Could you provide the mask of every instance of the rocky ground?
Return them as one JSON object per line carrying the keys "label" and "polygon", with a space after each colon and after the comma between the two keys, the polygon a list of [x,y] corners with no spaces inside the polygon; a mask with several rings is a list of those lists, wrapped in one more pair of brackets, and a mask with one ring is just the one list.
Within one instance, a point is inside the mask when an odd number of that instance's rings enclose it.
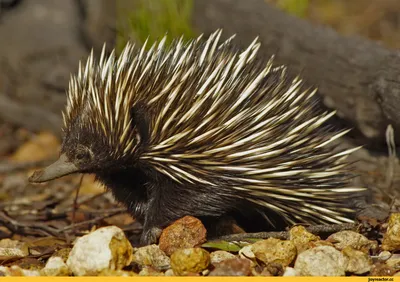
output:
{"label": "rocky ground", "polygon": [[[72,1],[22,0],[16,7],[11,7],[3,0],[0,12],[0,240],[0,272],[5,275],[17,276],[58,275],[243,275],[285,276],[302,275],[360,275],[387,276],[396,275],[400,269],[399,216],[395,212],[389,220],[378,221],[368,216],[360,219],[361,225],[353,225],[321,234],[318,230],[307,230],[299,225],[281,233],[270,233],[267,240],[243,240],[232,242],[207,242],[207,232],[197,219],[189,217],[183,218],[165,230],[159,244],[138,248],[137,241],[141,228],[110,195],[95,183],[92,176],[71,176],[42,185],[31,185],[26,181],[34,168],[42,166],[54,159],[59,149],[60,111],[64,104],[65,89],[70,73],[76,70],[78,60],[86,56],[91,46],[102,46],[99,42],[112,41],[106,28],[96,28],[96,10],[89,19],[82,12],[83,5],[90,5],[91,1]],[[344,34],[356,33],[379,40],[393,48],[398,48],[399,21],[392,11],[400,8],[397,1],[376,1],[368,0],[361,5],[348,1],[335,1],[330,10],[325,7],[329,1],[319,1],[306,12],[312,21],[333,25]],[[397,188],[399,182],[398,161],[393,148],[395,143],[388,135],[388,154],[374,154],[362,148],[353,158],[357,160],[358,184],[373,188],[386,210],[394,209]],[[42,115],[41,122],[29,118],[33,115]],[[351,140],[347,140],[342,146],[351,146]],[[90,246],[101,246],[101,250],[94,249]],[[310,263],[317,259],[320,264]],[[99,251],[105,256],[97,256]]]}

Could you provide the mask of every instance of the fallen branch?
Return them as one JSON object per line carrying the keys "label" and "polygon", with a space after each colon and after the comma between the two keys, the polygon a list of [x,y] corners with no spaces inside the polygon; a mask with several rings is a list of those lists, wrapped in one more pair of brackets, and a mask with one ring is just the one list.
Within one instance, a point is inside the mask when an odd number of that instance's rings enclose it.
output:
{"label": "fallen branch", "polygon": [[[211,240],[214,241],[246,241],[250,239],[262,239],[275,238],[285,240],[289,240],[290,236],[289,231],[282,231],[278,232],[269,232],[247,233],[242,233],[222,236],[217,239]],[[360,224],[350,223],[342,223],[344,224],[321,225],[317,225],[305,227],[309,232],[315,235],[329,234],[345,230],[357,230]]]}

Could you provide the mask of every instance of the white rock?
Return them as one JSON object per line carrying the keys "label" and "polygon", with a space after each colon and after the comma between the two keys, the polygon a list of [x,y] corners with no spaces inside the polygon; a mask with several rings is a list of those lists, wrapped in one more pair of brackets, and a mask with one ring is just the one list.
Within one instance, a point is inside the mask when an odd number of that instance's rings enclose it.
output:
{"label": "white rock", "polygon": [[71,273],[70,272],[67,265],[63,260],[61,257],[50,257],[47,262],[45,266],[41,271],[42,274],[46,276],[67,276]]}
{"label": "white rock", "polygon": [[297,276],[297,273],[295,269],[291,267],[286,267],[284,272],[283,275],[284,276]]}
{"label": "white rock", "polygon": [[165,276],[176,276],[173,271],[172,269],[167,269],[169,270],[165,271]]}
{"label": "white rock", "polygon": [[255,254],[254,254],[252,249],[252,245],[248,245],[246,246],[245,246],[241,249],[239,251],[239,256],[240,258],[255,259]]}
{"label": "white rock", "polygon": [[115,226],[111,226],[101,228],[78,239],[71,251],[67,261],[68,268],[72,271],[75,276],[95,275],[104,270],[119,270],[128,265],[129,265],[132,260],[132,255],[133,249],[130,243],[125,236],[124,232],[119,228]]}
{"label": "white rock", "polygon": [[7,276],[8,272],[9,271],[7,267],[3,266],[0,266],[0,270],[1,276]]}
{"label": "white rock", "polygon": [[344,276],[347,263],[347,259],[341,252],[330,246],[321,246],[309,249],[299,254],[295,262],[294,268],[297,274],[301,276]]}
{"label": "white rock", "polygon": [[391,252],[387,251],[383,251],[375,258],[378,260],[383,262],[386,261],[391,258],[392,255]]}

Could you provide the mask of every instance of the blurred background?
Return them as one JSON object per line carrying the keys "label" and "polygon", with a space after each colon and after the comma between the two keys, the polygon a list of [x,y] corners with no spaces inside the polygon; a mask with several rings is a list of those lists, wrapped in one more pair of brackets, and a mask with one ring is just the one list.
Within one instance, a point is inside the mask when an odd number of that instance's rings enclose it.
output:
{"label": "blurred background", "polygon": [[[80,184],[80,177],[72,176],[51,183],[35,186],[27,184],[27,177],[35,167],[39,167],[49,162],[57,156],[60,144],[61,128],[61,111],[65,104],[65,93],[70,75],[77,70],[78,61],[86,58],[92,47],[98,53],[105,41],[109,50],[115,48],[120,51],[128,39],[140,45],[148,36],[151,42],[168,32],[169,39],[183,35],[187,40],[203,32],[208,33],[218,27],[228,27],[229,33],[237,32],[239,42],[248,43],[251,38],[273,28],[276,37],[282,34],[283,40],[276,43],[277,47],[265,49],[265,54],[269,56],[276,50],[289,50],[283,35],[299,24],[306,29],[318,28],[317,35],[323,33],[336,38],[333,30],[346,37],[374,41],[377,46],[389,54],[395,53],[400,47],[400,1],[396,0],[236,0],[223,1],[189,0],[17,0],[0,0],[0,211],[0,224],[9,220],[4,215],[25,223],[22,227],[0,229],[4,237],[21,233],[36,236],[45,234],[55,236],[60,229],[70,230],[71,222],[85,222],[100,217],[96,224],[111,223],[127,227],[133,219],[117,210],[111,197],[88,176]],[[356,141],[357,145],[368,142],[369,137],[376,146],[373,150],[361,150],[357,156],[363,184],[372,187],[387,185],[387,167],[393,167],[388,158],[385,135],[386,123],[378,133],[367,127],[356,127],[353,139],[344,142],[355,142],[358,133],[362,141]],[[264,12],[269,13],[265,21],[252,25],[253,20],[261,19]],[[45,222],[47,227],[39,230],[35,225],[36,221]],[[79,200],[75,201],[73,192],[80,185]],[[344,119],[338,122],[350,127],[354,125]],[[315,38],[311,30],[303,40]],[[236,29],[239,18],[245,23]],[[260,37],[268,44],[268,34]],[[79,227],[89,228],[93,221]],[[374,122],[374,114],[368,110],[368,114]],[[391,183],[398,179],[391,174]],[[76,210],[72,213],[73,202]],[[318,78],[313,84],[319,84]]]}

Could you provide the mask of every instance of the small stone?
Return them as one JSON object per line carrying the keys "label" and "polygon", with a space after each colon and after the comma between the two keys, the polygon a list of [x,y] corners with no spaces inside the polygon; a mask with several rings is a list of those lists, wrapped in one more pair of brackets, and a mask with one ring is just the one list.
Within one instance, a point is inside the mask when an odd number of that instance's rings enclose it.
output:
{"label": "small stone", "polygon": [[164,276],[164,274],[151,267],[145,267],[139,272],[139,276]]}
{"label": "small stone", "polygon": [[354,250],[352,247],[348,246],[342,250],[342,252],[348,259],[348,263],[346,268],[346,272],[348,272],[356,274],[364,274],[370,272],[372,265],[372,261],[368,254],[358,250]]}
{"label": "small stone", "polygon": [[297,253],[299,253],[311,247],[309,243],[314,242],[319,240],[321,239],[317,236],[307,231],[305,227],[301,226],[296,226],[292,228],[291,228],[289,232],[290,236],[290,240],[293,242],[296,247],[297,251]]}
{"label": "small stone", "polygon": [[297,276],[297,274],[296,270],[292,267],[286,267],[284,272],[282,276],[285,276],[289,277],[293,276]]}
{"label": "small stone", "polygon": [[40,272],[37,270],[30,270],[24,269],[16,265],[12,265],[14,266],[8,267],[0,266],[0,272],[4,273],[4,276],[16,276],[33,277],[40,276]]}
{"label": "small stone", "polygon": [[176,276],[173,270],[171,269],[167,269],[169,270],[165,271],[165,276]]}
{"label": "small stone", "polygon": [[330,246],[321,246],[309,249],[299,254],[295,262],[294,268],[297,274],[301,276],[344,276],[347,263],[346,258],[341,252]]}
{"label": "small stone", "polygon": [[251,245],[252,247],[252,251],[256,257],[258,259],[262,261],[267,264],[274,263],[278,263],[284,266],[288,266],[295,258],[297,253],[295,245],[292,241],[276,239],[277,238],[270,238],[268,239],[259,241]]}
{"label": "small stone", "polygon": [[157,269],[160,270],[166,269],[170,268],[170,259],[158,246],[153,244],[154,245],[150,245],[138,248],[134,253],[133,256],[133,261],[142,266],[152,266]]}
{"label": "small stone", "polygon": [[210,272],[210,270],[208,269],[206,269],[201,272],[201,276],[208,276],[208,275]]}
{"label": "small stone", "polygon": [[132,260],[132,255],[133,249],[130,243],[121,229],[115,226],[107,226],[99,229],[77,239],[76,242],[71,251],[67,261],[68,266],[75,276],[95,275],[105,270],[119,270],[128,265],[129,265]]}
{"label": "small stone", "polygon": [[234,258],[232,259],[228,259],[216,264],[214,270],[212,270],[209,274],[209,276],[249,276],[251,272],[251,264],[249,260],[248,259]]}
{"label": "small stone", "polygon": [[344,230],[346,231],[341,231],[333,234],[328,237],[326,241],[333,243],[335,248],[339,250],[342,250],[348,246],[352,247],[353,249],[362,251],[366,253],[367,253],[371,250],[376,248],[377,247],[377,243],[373,241],[368,240],[366,237],[356,232],[348,230]]}
{"label": "small stone", "polygon": [[29,255],[29,250],[28,245],[27,243],[9,239],[4,239],[0,240],[0,256],[5,257],[25,257]]}
{"label": "small stone", "polygon": [[396,272],[396,270],[382,262],[377,262],[379,263],[375,263],[371,268],[371,270],[369,274],[370,277],[375,276],[391,276],[395,274]]}
{"label": "small stone", "polygon": [[383,262],[388,260],[392,255],[389,251],[383,251],[375,258],[379,261]]}
{"label": "small stone", "polygon": [[255,254],[253,252],[252,247],[253,249],[252,245],[248,245],[246,246],[245,246],[241,249],[239,251],[239,257],[242,258],[246,258],[251,259],[251,260],[256,258]]}
{"label": "small stone", "polygon": [[41,271],[42,275],[47,276],[68,276],[70,273],[68,267],[62,258],[57,256],[55,257],[50,257],[47,262],[45,266]]}
{"label": "small stone", "polygon": [[53,257],[58,257],[62,258],[63,261],[66,262],[72,249],[73,248],[63,248],[55,252],[54,253],[52,256]]}
{"label": "small stone", "polygon": [[381,246],[383,250],[390,251],[396,251],[400,250],[400,213],[394,213],[390,215],[390,216],[386,233],[384,235],[383,241]]}
{"label": "small stone", "polygon": [[0,277],[3,276],[8,276],[8,272],[9,272],[8,268],[4,266],[0,266]]}
{"label": "small stone", "polygon": [[284,268],[281,263],[273,262],[271,263],[266,264],[264,271],[265,271],[266,268],[271,275],[272,276],[282,276],[284,272]]}
{"label": "small stone", "polygon": [[212,265],[213,264],[219,263],[226,260],[231,259],[232,259],[236,258],[236,256],[226,251],[219,250],[214,252],[213,251],[210,255],[210,260]]}
{"label": "small stone", "polygon": [[160,237],[159,244],[160,249],[162,250],[169,256],[177,250],[179,249],[190,248],[198,246],[205,242],[206,242],[206,234],[207,232],[204,226],[200,220],[194,217],[190,216],[186,216],[180,219],[179,219],[163,230],[163,231]]}
{"label": "small stone", "polygon": [[209,253],[205,250],[200,248],[189,248],[185,249],[180,249],[174,252],[171,256],[171,266],[173,270],[176,275],[187,275],[192,274],[199,273],[208,267],[210,263],[210,257]]}
{"label": "small stone", "polygon": [[400,254],[393,254],[386,262],[386,264],[397,271],[400,270]]}
{"label": "small stone", "polygon": [[257,275],[261,276],[265,276],[269,277],[273,276],[269,270],[268,268],[264,267],[264,268],[261,272],[260,274],[256,273],[253,272],[254,276],[259,276]]}
{"label": "small stone", "polygon": [[131,271],[118,270],[114,270],[106,269],[99,273],[99,276],[105,276],[122,277],[128,277],[137,276],[137,274]]}
{"label": "small stone", "polygon": [[318,241],[313,241],[309,242],[309,246],[310,248],[314,248],[320,246],[329,246],[334,247],[334,244],[330,242],[323,240],[316,240]]}

